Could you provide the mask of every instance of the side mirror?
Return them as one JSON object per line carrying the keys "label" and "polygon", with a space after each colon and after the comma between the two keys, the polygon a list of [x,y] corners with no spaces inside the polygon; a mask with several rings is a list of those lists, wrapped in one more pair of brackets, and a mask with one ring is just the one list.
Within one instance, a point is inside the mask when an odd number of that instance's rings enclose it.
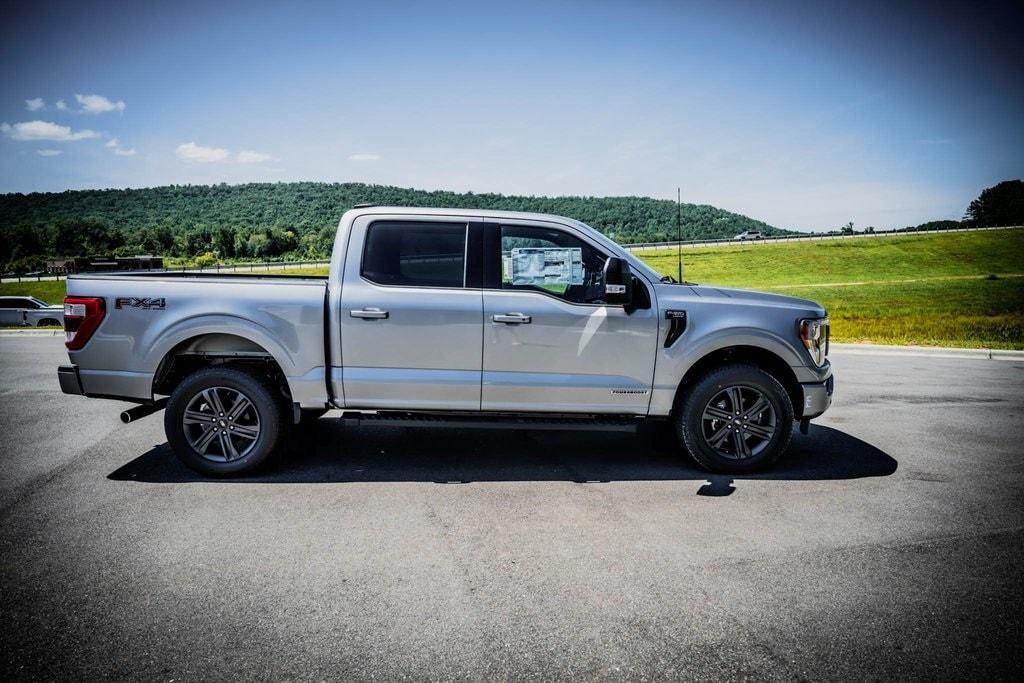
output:
{"label": "side mirror", "polygon": [[633,278],[630,267],[626,261],[617,257],[609,257],[606,262],[603,271],[605,287],[605,303],[612,304],[630,306],[633,300]]}

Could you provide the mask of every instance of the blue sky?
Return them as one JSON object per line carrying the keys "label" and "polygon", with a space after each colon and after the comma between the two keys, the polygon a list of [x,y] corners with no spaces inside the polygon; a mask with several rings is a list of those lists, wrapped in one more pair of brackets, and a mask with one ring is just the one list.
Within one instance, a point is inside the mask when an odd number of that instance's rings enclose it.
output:
{"label": "blue sky", "polygon": [[673,198],[678,184],[686,201],[711,204],[796,229],[828,229],[853,221],[859,226],[894,227],[959,216],[982,188],[1024,174],[1024,52],[1019,39],[1024,13],[1017,3],[810,3],[556,2],[507,3],[191,3],[6,3],[0,29],[0,192],[16,192],[194,183],[304,180],[381,183],[428,189],[525,194],[640,195]]}

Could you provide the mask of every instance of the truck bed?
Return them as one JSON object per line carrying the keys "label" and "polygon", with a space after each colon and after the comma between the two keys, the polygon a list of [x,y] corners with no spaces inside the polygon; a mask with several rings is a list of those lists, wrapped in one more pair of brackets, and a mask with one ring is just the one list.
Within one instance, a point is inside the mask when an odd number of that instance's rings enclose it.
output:
{"label": "truck bed", "polygon": [[67,277],[68,297],[102,297],[106,308],[102,322],[84,348],[69,353],[72,362],[81,368],[81,384],[85,394],[116,396],[144,402],[154,399],[153,382],[169,355],[182,352],[210,354],[226,349],[241,349],[248,355],[266,354],[275,361],[292,389],[295,403],[322,407],[328,400],[325,376],[325,304],[327,293],[326,276],[219,273],[181,271],[78,274]]}

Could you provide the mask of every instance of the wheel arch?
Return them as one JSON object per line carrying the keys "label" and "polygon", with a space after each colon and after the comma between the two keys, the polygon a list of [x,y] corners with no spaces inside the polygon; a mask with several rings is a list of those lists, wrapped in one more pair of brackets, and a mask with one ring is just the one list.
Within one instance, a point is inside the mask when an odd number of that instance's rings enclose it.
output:
{"label": "wheel arch", "polygon": [[802,415],[803,395],[801,386],[791,366],[780,356],[774,352],[761,346],[747,345],[733,345],[718,348],[706,353],[687,369],[677,387],[673,403],[673,412],[678,411],[688,388],[710,371],[727,364],[750,364],[762,369],[780,382],[784,387],[792,405],[795,416],[799,419]]}
{"label": "wheel arch", "polygon": [[153,377],[153,394],[169,395],[184,378],[200,369],[224,365],[254,370],[268,378],[290,401],[290,389],[286,374],[278,358],[260,343],[231,332],[203,332],[178,341],[162,354]]}

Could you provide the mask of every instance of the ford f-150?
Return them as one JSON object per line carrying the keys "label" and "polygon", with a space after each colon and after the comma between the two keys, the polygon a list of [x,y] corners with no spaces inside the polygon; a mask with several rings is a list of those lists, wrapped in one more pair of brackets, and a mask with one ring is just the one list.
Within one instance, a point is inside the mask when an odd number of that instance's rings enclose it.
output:
{"label": "ford f-150", "polygon": [[744,472],[770,465],[786,450],[796,422],[803,427],[829,407],[833,389],[827,312],[817,303],[790,297],[674,281],[662,276],[599,232],[575,220],[549,215],[496,211],[363,206],[346,212],[340,221],[327,277],[230,275],[206,273],[81,274],[68,276],[64,319],[70,364],[57,370],[63,392],[139,403],[121,416],[125,421],[163,408],[167,440],[185,464],[207,475],[230,475],[251,471],[269,459],[291,431],[335,408],[346,418],[382,422],[553,428],[618,429],[653,420],[669,421],[683,450],[711,471]]}

